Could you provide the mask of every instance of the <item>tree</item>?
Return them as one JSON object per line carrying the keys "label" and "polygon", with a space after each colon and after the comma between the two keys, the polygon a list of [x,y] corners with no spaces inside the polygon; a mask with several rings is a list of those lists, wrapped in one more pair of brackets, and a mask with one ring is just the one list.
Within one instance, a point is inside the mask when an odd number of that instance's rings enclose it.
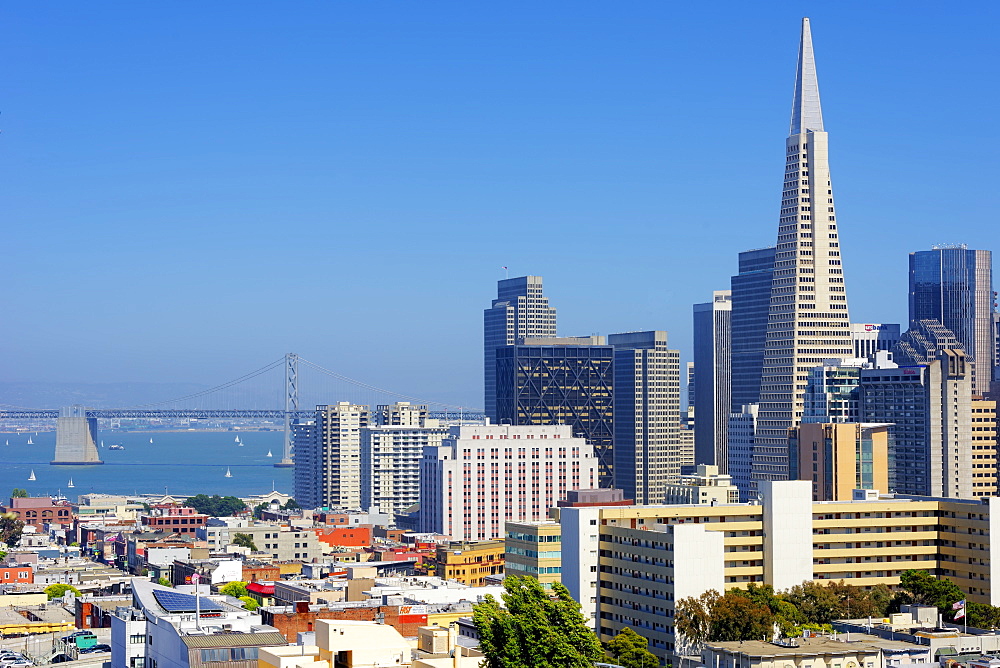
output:
{"label": "tree", "polygon": [[252,515],[254,519],[262,519],[263,512],[269,508],[269,503],[263,502],[253,508]]}
{"label": "tree", "polygon": [[75,596],[80,596],[81,593],[78,589],[71,585],[62,583],[56,583],[50,585],[43,590],[49,600],[51,600],[62,597],[67,591],[73,592]]}
{"label": "tree", "polygon": [[743,591],[731,590],[721,596],[717,590],[710,590],[698,597],[688,597],[677,602],[675,621],[676,628],[686,640],[696,645],[711,641],[759,640],[772,638],[775,616],[767,605],[757,602]]}
{"label": "tree", "polygon": [[250,549],[253,552],[258,551],[253,539],[252,535],[244,533],[235,533],[232,540],[232,544]]}
{"label": "tree", "polygon": [[658,657],[648,651],[648,640],[627,626],[606,644],[607,650],[616,663],[626,668],[656,668],[660,665]]}
{"label": "tree", "polygon": [[206,514],[215,517],[222,517],[231,516],[246,509],[246,505],[239,498],[232,496],[221,497],[217,494],[210,497],[204,494],[199,494],[187,499],[184,503],[185,506],[194,508],[200,513]]}
{"label": "tree", "polygon": [[0,516],[0,541],[10,547],[16,547],[20,540],[25,524],[22,520],[18,519],[17,515],[13,513],[5,513]]}
{"label": "tree", "polygon": [[504,584],[505,592],[502,596],[506,609],[494,598],[488,595],[483,602],[474,606],[473,620],[480,635],[481,649],[485,657],[482,668],[588,668],[605,656],[598,638],[587,626],[579,604],[574,601],[565,587],[558,583],[553,583],[550,595],[533,577],[506,577]]}
{"label": "tree", "polygon": [[248,582],[242,581],[235,581],[226,584],[219,589],[219,593],[239,599],[248,595],[246,587]]}
{"label": "tree", "polygon": [[172,582],[168,579],[164,577],[161,576],[158,580],[158,584],[162,585],[163,586],[172,587]]}
{"label": "tree", "polygon": [[256,600],[249,596],[242,596],[238,597],[240,601],[244,603],[244,608],[247,610],[252,612],[257,610],[260,607]]}
{"label": "tree", "polygon": [[286,502],[282,507],[282,509],[287,510],[294,510],[301,509],[301,506],[296,502],[294,498],[289,498]]}
{"label": "tree", "polygon": [[951,581],[944,578],[939,579],[922,570],[906,570],[900,574],[900,586],[909,597],[913,603],[936,606],[942,613],[951,614],[953,603],[965,599],[965,595],[960,588]]}
{"label": "tree", "polygon": [[11,498],[28,498],[28,493],[26,490],[19,488],[14,488],[11,493]]}

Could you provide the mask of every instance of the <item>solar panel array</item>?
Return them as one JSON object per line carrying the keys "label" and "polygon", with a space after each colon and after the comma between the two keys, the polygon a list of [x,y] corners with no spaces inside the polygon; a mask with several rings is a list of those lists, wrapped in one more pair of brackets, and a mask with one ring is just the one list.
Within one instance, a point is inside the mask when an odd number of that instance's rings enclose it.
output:
{"label": "solar panel array", "polygon": [[[176,613],[192,613],[196,612],[196,598],[194,595],[182,593],[176,591],[155,589],[153,593],[160,606],[164,608],[167,612]],[[215,602],[209,599],[201,598],[199,605],[201,612],[220,612],[224,609]]]}

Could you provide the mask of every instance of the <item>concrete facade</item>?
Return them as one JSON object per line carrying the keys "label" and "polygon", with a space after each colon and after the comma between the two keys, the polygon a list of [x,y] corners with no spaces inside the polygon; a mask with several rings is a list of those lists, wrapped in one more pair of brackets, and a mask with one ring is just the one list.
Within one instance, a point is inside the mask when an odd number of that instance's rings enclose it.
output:
{"label": "concrete facade", "polygon": [[77,465],[97,465],[105,463],[100,458],[97,446],[98,438],[97,418],[86,417],[86,407],[79,405],[61,408],[57,420],[55,456],[50,464]]}

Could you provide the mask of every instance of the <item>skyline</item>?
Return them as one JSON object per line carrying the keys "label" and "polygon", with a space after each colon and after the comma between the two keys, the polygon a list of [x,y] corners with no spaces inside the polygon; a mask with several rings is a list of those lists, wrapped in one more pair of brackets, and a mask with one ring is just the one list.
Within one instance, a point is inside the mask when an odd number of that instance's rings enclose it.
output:
{"label": "skyline", "polygon": [[[728,4],[704,11],[639,3],[625,15],[604,7],[513,4],[514,12],[451,5],[388,12],[342,5],[231,16],[219,8],[165,13],[153,8],[11,8],[0,53],[9,87],[0,118],[4,209],[13,221],[8,272],[20,289],[7,291],[8,341],[0,361],[8,381],[221,383],[291,350],[354,378],[427,399],[477,406],[481,403],[481,317],[508,265],[512,276],[539,275],[560,318],[560,336],[664,328],[685,362],[691,359],[691,306],[728,287],[740,251],[774,244],[784,158],[778,141],[786,132],[798,21],[811,17],[832,149],[852,322],[906,322],[907,254],[949,241],[991,251],[998,195],[979,186],[997,177],[995,128],[974,124],[975,141],[958,139],[955,122],[995,96],[985,86],[996,51],[985,31],[998,10],[984,2],[943,15],[846,4],[822,12],[785,4],[751,10]],[[324,28],[338,34],[333,55],[322,50]],[[277,49],[254,53],[255,35]],[[332,302],[347,291],[352,297],[340,310]],[[323,72],[334,82],[310,90]]]}

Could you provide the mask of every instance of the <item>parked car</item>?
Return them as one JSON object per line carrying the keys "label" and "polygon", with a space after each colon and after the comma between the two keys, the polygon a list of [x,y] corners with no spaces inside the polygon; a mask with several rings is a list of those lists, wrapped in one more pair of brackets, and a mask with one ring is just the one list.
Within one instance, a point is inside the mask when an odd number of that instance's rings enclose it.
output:
{"label": "parked car", "polygon": [[61,640],[68,642],[72,642],[76,638],[82,636],[92,636],[96,638],[96,635],[92,631],[86,630],[81,630],[62,637],[61,636]]}

